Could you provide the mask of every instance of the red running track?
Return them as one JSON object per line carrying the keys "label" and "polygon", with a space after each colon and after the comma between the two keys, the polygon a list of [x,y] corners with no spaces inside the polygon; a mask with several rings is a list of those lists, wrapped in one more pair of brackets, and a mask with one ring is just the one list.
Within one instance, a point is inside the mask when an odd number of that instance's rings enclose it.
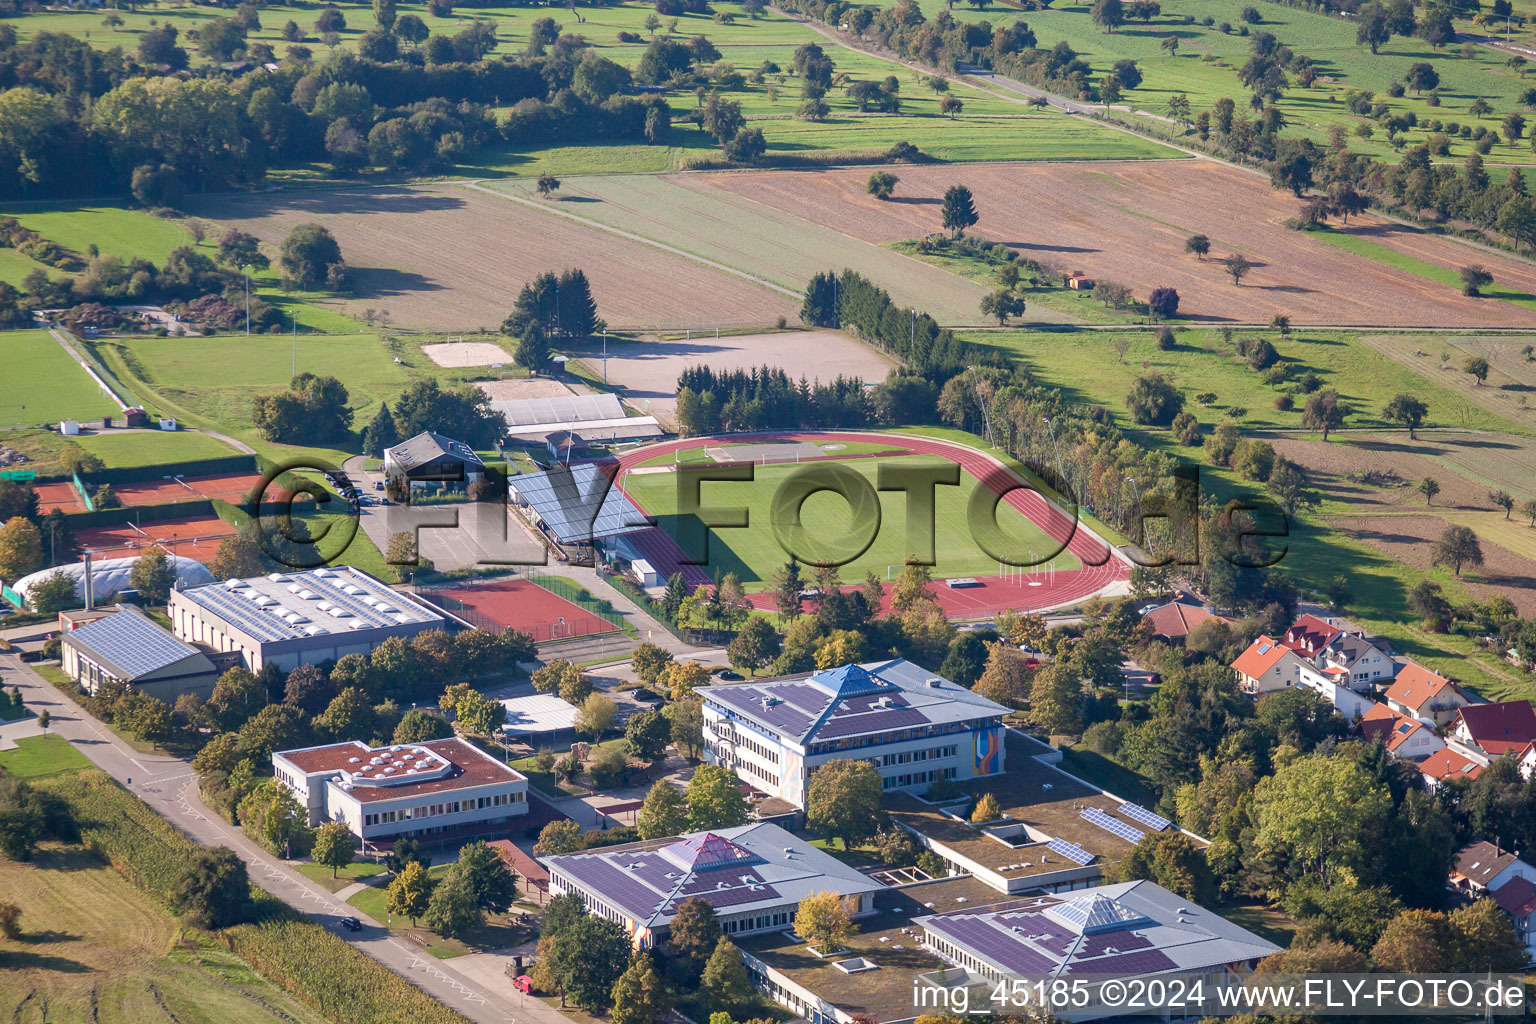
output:
{"label": "red running track", "polygon": [[[958,463],[967,474],[983,481],[1009,505],[1059,543],[1081,562],[1083,568],[1067,571],[1027,573],[1022,580],[999,576],[975,577],[980,585],[962,590],[936,585],[937,596],[946,614],[955,619],[982,618],[1007,609],[1036,611],[1074,604],[1128,580],[1131,563],[1022,481],[1015,474],[983,452],[959,444],[905,435],[840,432],[775,432],[750,435],[733,435],[730,442],[757,441],[867,442],[875,438],[892,441],[912,453],[934,455]],[[658,528],[631,535],[629,539],[659,573],[666,577],[679,570],[690,585],[711,583],[702,566],[681,564],[685,555],[672,537]],[[623,471],[659,455],[720,443],[716,437],[673,440],[631,451],[618,459]],[[773,608],[772,595],[750,594],[755,607]],[[616,485],[623,487],[622,471]]]}

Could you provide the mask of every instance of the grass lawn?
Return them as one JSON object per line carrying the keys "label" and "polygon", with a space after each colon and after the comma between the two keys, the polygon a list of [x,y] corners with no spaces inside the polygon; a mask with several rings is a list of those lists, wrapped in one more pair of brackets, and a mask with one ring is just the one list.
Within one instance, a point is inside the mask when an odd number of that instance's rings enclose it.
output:
{"label": "grass lawn", "polygon": [[46,330],[0,331],[0,351],[6,371],[0,378],[0,427],[7,428],[53,424],[65,419],[89,419],[118,413],[117,406]]}
{"label": "grass lawn", "polygon": [[1283,948],[1289,948],[1299,925],[1282,910],[1262,902],[1250,903],[1233,902],[1219,905],[1215,909],[1222,917],[1265,938]]}
{"label": "grass lawn", "polygon": [[327,1019],[296,1000],[210,937],[181,939],[177,922],[165,909],[84,848],[47,844],[27,864],[0,859],[0,891],[22,908],[23,941],[0,939],[0,1013],[19,1024],[141,1024],[152,1021],[174,1021],[180,1024],[323,1024]]}
{"label": "grass lawn", "polygon": [[838,838],[806,838],[809,845],[821,850],[858,869],[872,868],[884,865],[885,861],[879,853],[878,848],[871,844],[848,848],[845,840]]}
{"label": "grass lawn", "polygon": [[357,882],[374,878],[385,873],[386,869],[384,865],[368,860],[357,860],[337,870],[334,879],[331,867],[311,862],[301,863],[296,866],[298,871],[307,878],[332,892],[337,892]]}
{"label": "grass lawn", "polygon": [[[509,924],[504,915],[488,915],[486,922],[463,941],[443,937],[431,932],[419,923],[414,927],[407,921],[391,921],[386,908],[386,892],[382,884],[371,883],[368,887],[354,894],[347,903],[377,921],[386,923],[395,934],[409,937],[420,946],[425,939],[424,947],[434,958],[447,959],[471,953],[507,947],[523,941],[529,934],[526,928]],[[443,864],[429,868],[429,876],[434,883],[441,882],[451,865]]]}
{"label": "grass lawn", "polygon": [[221,440],[198,432],[182,430],[169,432],[155,431],[114,432],[84,435],[75,439],[84,450],[99,457],[108,468],[118,468],[179,463],[238,455],[237,451]]}
{"label": "grass lawn", "polygon": [[[1293,84],[1278,105],[1290,124],[1284,134],[1325,141],[1329,124],[1343,124],[1350,130],[1349,149],[1391,162],[1397,156],[1380,127],[1369,141],[1353,136],[1353,128],[1368,121],[1348,111],[1343,98],[1350,89],[1370,91],[1396,115],[1415,114],[1420,125],[1406,134],[1409,146],[1425,141],[1428,120],[1455,121],[1501,131],[1504,114],[1521,109],[1517,97],[1531,83],[1505,64],[1507,54],[1476,47],[1471,58],[1462,57],[1459,45],[1437,51],[1421,39],[1395,37],[1374,55],[1355,43],[1355,22],[1272,2],[1258,5],[1263,21],[1249,32],[1268,31],[1293,50],[1310,58],[1321,75],[1310,89]],[[1246,116],[1248,91],[1237,76],[1250,54],[1250,39],[1242,36],[1240,12],[1248,0],[1186,0],[1145,23],[1136,21],[1107,34],[1091,22],[1091,0],[1070,0],[1038,12],[991,4],[981,11],[957,4],[951,15],[958,21],[988,21],[995,28],[1024,21],[1035,34],[1042,50],[1064,41],[1099,72],[1122,58],[1135,59],[1145,79],[1137,88],[1126,91],[1121,102],[1161,115],[1172,95],[1186,94],[1194,111],[1207,110],[1221,97],[1234,98]],[[1440,106],[1432,107],[1425,96],[1387,97],[1388,86],[1401,81],[1410,65],[1430,61],[1440,76]],[[1489,161],[1535,163],[1527,140],[1496,146]],[[1472,101],[1481,96],[1496,112],[1478,121],[1467,112]],[[1473,147],[1471,140],[1457,138],[1447,159],[1459,162]],[[919,0],[930,20],[946,7],[945,0]],[[1168,56],[1161,45],[1169,36],[1179,39],[1178,55]]]}
{"label": "grass lawn", "polygon": [[[793,474],[836,465],[854,471],[874,487],[878,465],[923,468],[946,464],[943,460],[927,456],[905,456],[884,460],[861,459],[844,462],[817,462],[811,466],[777,465],[755,467],[755,481],[707,482],[701,487],[701,502],[706,506],[747,508],[748,528],[710,531],[707,572],[735,572],[749,589],[761,589],[789,556],[770,528],[774,495]],[[804,555],[847,556],[875,526],[874,539],[864,552],[840,568],[844,579],[855,583],[871,570],[883,579],[893,577],[920,541],[908,536],[905,496],[897,492],[879,493],[880,519],[861,530],[862,537],[853,534],[853,515],[847,502],[835,493],[822,492],[808,498],[799,512],[807,528]],[[978,481],[962,473],[959,487],[935,487],[935,577],[994,574],[998,563],[976,543],[967,524],[967,502]],[[701,527],[696,515],[680,516],[677,511],[679,478],[671,474],[627,475],[622,484],[631,497],[688,551],[696,546]],[[1059,546],[1009,506],[999,506],[998,523],[1014,550],[1044,555]],[[1055,557],[1056,569],[1075,569],[1080,563],[1065,551]]]}
{"label": "grass lawn", "polygon": [[141,211],[102,205],[76,206],[51,203],[7,208],[5,212],[18,218],[22,225],[85,258],[91,245],[95,244],[101,252],[116,254],[125,258],[143,258],[159,264],[175,247],[194,244],[182,221],[157,217]]}
{"label": "grass lawn", "polygon": [[[1018,357],[1041,382],[1060,389],[1064,401],[1105,406],[1123,426],[1131,426],[1123,400],[1135,379],[1147,369],[1158,370],[1185,391],[1185,408],[1208,426],[1230,417],[1233,409],[1247,410],[1240,419],[1242,427],[1301,428],[1301,401],[1290,411],[1275,410],[1274,401],[1280,390],[1264,383],[1262,376],[1234,357],[1215,329],[1179,330],[1174,351],[1159,351],[1152,330],[1128,330],[1122,335],[1111,332],[1000,331],[969,334],[968,340],[1002,349]],[[1353,411],[1351,426],[1392,426],[1379,419],[1380,410],[1395,394],[1409,391],[1428,403],[1433,424],[1523,433],[1518,425],[1477,407],[1463,414],[1471,419],[1452,423],[1443,417],[1466,406],[1465,401],[1410,368],[1390,362],[1350,332],[1299,330],[1287,338],[1266,331],[1243,331],[1241,336],[1265,336],[1272,342],[1283,360],[1322,377],[1322,387],[1337,390]],[[1117,335],[1130,341],[1123,362],[1113,349]],[[1206,405],[1194,397],[1207,392],[1217,397]]]}
{"label": "grass lawn", "polygon": [[89,760],[57,733],[18,739],[16,748],[0,752],[0,770],[21,778],[43,778],[72,772],[91,767]]}

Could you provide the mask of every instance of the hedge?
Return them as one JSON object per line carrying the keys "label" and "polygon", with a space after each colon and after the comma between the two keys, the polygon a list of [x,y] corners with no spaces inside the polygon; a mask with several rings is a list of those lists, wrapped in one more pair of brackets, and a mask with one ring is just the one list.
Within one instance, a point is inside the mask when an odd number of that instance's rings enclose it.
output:
{"label": "hedge", "polygon": [[206,516],[217,514],[211,499],[201,498],[183,502],[127,506],[66,514],[66,519],[71,529],[81,529],[119,525],[136,522],[155,522],[164,520]]}
{"label": "hedge", "polygon": [[127,467],[107,468],[88,475],[92,484],[108,483],[117,484],[161,479],[168,475],[200,476],[220,474],[247,473],[257,472],[256,456],[249,454],[238,454],[177,463]]}
{"label": "hedge", "polygon": [[[302,1002],[339,1024],[473,1024],[470,1020],[253,884],[258,921],[222,930],[218,935],[227,947]],[[69,802],[82,834],[83,841],[144,892],[167,905],[174,880],[199,846],[102,771],[94,769],[36,783]]]}

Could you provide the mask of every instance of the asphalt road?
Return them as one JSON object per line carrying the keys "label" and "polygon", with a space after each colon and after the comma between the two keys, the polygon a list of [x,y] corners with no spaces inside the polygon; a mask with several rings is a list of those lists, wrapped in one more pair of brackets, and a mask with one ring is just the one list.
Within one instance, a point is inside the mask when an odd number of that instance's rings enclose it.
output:
{"label": "asphalt road", "polygon": [[[451,961],[440,961],[388,932],[385,927],[312,884],[284,862],[271,856],[202,804],[197,791],[197,781],[188,761],[165,755],[148,755],[135,751],[73,701],[26,667],[14,655],[0,655],[0,685],[20,687],[25,702],[36,710],[48,709],[53,719],[49,730],[62,736],[100,768],[113,776],[193,840],[206,847],[226,845],[246,860],[251,880],[478,1024],[529,1022],[536,1024],[569,1024],[569,1018],[535,1000],[520,1006],[505,1005],[452,969]],[[340,917],[357,916],[365,926],[356,934],[339,929]]]}

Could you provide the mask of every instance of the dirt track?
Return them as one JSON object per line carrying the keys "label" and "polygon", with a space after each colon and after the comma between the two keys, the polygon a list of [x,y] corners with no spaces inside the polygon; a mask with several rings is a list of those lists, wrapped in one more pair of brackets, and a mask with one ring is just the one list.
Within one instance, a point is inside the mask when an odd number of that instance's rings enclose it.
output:
{"label": "dirt track", "polygon": [[615,329],[771,326],[780,315],[795,320],[799,302],[747,280],[654,248],[468,188],[402,186],[353,191],[277,192],[221,197],[191,204],[193,213],[248,231],[275,247],[298,224],[317,221],[332,232],[354,273],[358,296],[339,303],[350,312],[382,307],[401,325],[440,330],[496,329],[509,312],[519,288],[541,272],[581,267],[590,279],[600,315]]}
{"label": "dirt track", "polygon": [[[871,242],[884,243],[941,231],[940,198],[949,185],[960,183],[972,189],[980,219],[973,233],[1012,245],[1023,254],[1053,266],[1124,284],[1142,299],[1156,286],[1173,286],[1181,296],[1180,314],[1215,321],[1264,322],[1281,312],[1297,323],[1515,327],[1532,325],[1536,314],[1506,302],[1466,298],[1457,290],[1349,253],[1319,237],[1285,228],[1284,221],[1297,215],[1301,203],[1251,174],[1210,160],[1107,162],[1095,164],[1008,164],[903,167],[895,199],[883,202],[865,194],[866,169],[694,174],[685,179],[696,186],[723,189]],[[1536,295],[1536,266],[1411,231],[1375,217],[1356,217],[1347,230],[1375,242],[1451,268],[1474,262],[1485,264],[1500,284]],[[1241,251],[1254,267],[1239,288],[1225,272],[1220,258]],[[1183,252],[1186,238],[1198,232],[1211,238],[1211,256],[1201,262]]]}

